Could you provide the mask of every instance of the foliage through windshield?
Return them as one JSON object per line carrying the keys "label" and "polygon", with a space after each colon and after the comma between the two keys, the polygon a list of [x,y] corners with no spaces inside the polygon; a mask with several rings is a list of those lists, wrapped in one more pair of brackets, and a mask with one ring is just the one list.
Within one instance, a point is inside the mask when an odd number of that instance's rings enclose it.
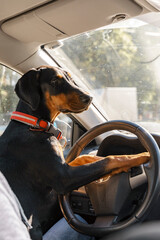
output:
{"label": "foliage through windshield", "polygon": [[105,110],[109,119],[123,119],[139,122],[156,121],[158,124],[160,120],[160,72],[159,68],[160,60],[160,30],[158,27],[148,24],[143,21],[136,19],[130,19],[130,20],[104,27],[100,29],[81,34],[61,41],[61,47],[48,50],[51,55],[64,66],[68,67],[73,73],[77,74],[98,100],[99,105]]}

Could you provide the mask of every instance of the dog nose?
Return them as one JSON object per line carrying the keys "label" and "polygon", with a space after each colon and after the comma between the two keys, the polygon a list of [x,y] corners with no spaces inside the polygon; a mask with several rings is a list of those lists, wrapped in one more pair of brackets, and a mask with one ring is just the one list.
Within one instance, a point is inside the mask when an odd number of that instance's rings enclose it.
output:
{"label": "dog nose", "polygon": [[85,104],[87,104],[91,103],[91,102],[93,98],[91,96],[87,95],[81,95],[80,97],[81,101]]}

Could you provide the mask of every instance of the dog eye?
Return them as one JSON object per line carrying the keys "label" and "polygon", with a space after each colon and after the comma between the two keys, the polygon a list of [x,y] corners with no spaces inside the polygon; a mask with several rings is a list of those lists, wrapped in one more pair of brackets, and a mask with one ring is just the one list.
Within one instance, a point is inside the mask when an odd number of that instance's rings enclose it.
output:
{"label": "dog eye", "polygon": [[56,86],[55,85],[57,81],[57,79],[53,79],[53,81],[52,79],[50,83],[52,86]]}
{"label": "dog eye", "polygon": [[59,77],[55,77],[55,78],[51,80],[50,84],[53,86],[55,86],[59,84],[61,80]]}

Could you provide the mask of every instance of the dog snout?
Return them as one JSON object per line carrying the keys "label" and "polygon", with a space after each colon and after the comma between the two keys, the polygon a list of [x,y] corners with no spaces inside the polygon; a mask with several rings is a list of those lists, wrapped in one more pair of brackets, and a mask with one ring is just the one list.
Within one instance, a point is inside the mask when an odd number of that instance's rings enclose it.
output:
{"label": "dog snout", "polygon": [[93,98],[91,96],[87,95],[80,95],[80,99],[83,103],[87,105],[90,104]]}

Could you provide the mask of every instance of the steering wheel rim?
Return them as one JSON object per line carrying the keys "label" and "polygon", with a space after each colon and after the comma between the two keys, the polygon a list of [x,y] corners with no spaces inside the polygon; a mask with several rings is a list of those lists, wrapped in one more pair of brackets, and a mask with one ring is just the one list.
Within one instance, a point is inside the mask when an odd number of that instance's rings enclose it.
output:
{"label": "steering wheel rim", "polygon": [[92,128],[79,138],[77,142],[73,146],[70,151],[66,159],[67,164],[68,163],[74,160],[79,155],[86,145],[90,142],[96,137],[103,133],[114,130],[123,130],[128,131],[136,135],[139,139],[143,146],[147,149],[151,156],[151,161],[145,165],[145,171],[147,176],[148,182],[148,190],[145,198],[140,208],[128,219],[120,223],[113,225],[105,227],[96,227],[92,224],[85,224],[79,221],[74,214],[71,208],[69,201],[69,194],[63,195],[59,195],[59,201],[62,212],[65,218],[72,228],[81,233],[85,234],[99,237],[111,232],[123,229],[127,227],[136,222],[143,221],[150,211],[152,207],[157,199],[160,188],[160,157],[159,148],[156,142],[149,132],[142,127],[137,124],[127,121],[110,121],[105,123],[104,123]]}

